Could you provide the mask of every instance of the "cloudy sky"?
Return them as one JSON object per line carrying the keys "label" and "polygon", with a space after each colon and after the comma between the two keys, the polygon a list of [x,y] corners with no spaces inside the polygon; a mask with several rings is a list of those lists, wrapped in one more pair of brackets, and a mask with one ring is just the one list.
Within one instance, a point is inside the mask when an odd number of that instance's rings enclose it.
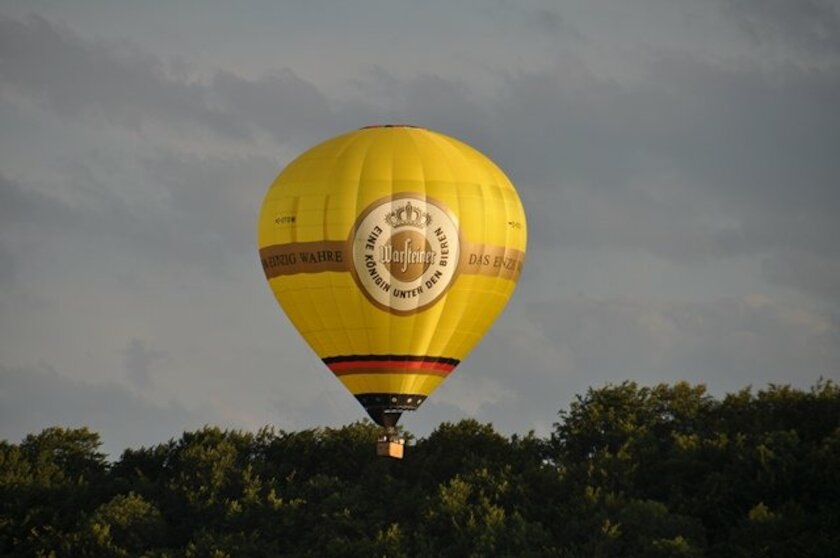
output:
{"label": "cloudy sky", "polygon": [[423,436],[441,421],[472,416],[505,432],[549,431],[558,411],[589,386],[631,379],[647,384],[684,380],[706,384],[714,394],[779,382],[808,388],[821,377],[840,381],[840,6],[836,0],[473,1],[248,2],[6,1],[0,5],[0,438],[15,440],[50,425],[87,425],[102,433],[107,451],[158,443],[207,423],[250,430],[270,423],[289,430],[357,421],[365,413],[299,338],[265,286],[255,246],[257,212],[269,183],[290,159],[322,139],[372,123],[407,122],[438,130],[472,144],[498,162],[517,186],[529,216],[529,258],[516,294],[485,340],[421,411],[403,420],[408,429]]}

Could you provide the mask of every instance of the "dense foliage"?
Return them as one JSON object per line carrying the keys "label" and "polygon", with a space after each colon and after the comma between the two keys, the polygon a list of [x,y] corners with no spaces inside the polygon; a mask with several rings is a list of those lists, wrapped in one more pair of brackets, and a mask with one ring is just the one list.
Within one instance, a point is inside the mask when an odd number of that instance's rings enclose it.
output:
{"label": "dense foliage", "polygon": [[50,428],[16,443],[0,442],[0,554],[11,556],[148,556],[152,557],[297,556],[524,556],[596,557],[601,556],[738,556],[836,556],[840,545],[840,387],[826,381],[807,391],[773,386],[757,393],[747,390],[715,400],[702,387],[683,384],[647,388],[628,383],[591,390],[560,414],[550,438],[506,436],[472,420],[443,424],[428,437],[411,442],[403,462],[375,457],[373,447],[378,428],[366,422],[340,428],[287,432],[264,429],[254,434],[208,427],[154,447],[128,450],[112,464],[99,452],[99,436],[85,429]]}

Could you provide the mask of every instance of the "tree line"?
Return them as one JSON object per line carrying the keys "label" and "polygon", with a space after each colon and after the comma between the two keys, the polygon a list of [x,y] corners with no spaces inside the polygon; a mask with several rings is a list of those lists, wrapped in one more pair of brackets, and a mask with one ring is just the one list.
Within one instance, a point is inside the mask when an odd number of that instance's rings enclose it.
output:
{"label": "tree line", "polygon": [[562,557],[829,557],[840,553],[840,388],[828,380],[805,390],[773,385],[756,392],[747,389],[715,399],[702,386],[683,383],[645,387],[629,382],[589,390],[559,414],[550,435],[502,436],[491,425],[469,420],[442,424],[427,437],[409,440],[404,461],[375,457],[374,445],[379,429],[370,422],[292,432],[266,428],[254,433],[208,427],[152,447],[127,450],[112,463],[100,451],[100,435],[85,428],[49,428],[17,442],[0,441],[0,555],[42,557],[268,557],[272,556],[373,557],[557,556]]}

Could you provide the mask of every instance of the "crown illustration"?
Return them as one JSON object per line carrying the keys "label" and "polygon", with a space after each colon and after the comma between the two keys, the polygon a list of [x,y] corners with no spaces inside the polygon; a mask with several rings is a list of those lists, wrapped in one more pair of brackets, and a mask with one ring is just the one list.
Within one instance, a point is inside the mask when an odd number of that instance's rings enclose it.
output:
{"label": "crown illustration", "polygon": [[394,228],[406,226],[411,226],[419,228],[423,228],[431,224],[432,216],[428,213],[414,206],[409,201],[403,206],[395,209],[386,215],[385,221]]}

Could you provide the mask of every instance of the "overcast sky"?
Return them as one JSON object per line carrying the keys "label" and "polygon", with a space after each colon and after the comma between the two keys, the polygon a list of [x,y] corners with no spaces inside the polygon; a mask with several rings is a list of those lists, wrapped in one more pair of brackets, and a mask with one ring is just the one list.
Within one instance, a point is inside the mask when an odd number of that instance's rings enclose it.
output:
{"label": "overcast sky", "polygon": [[413,123],[457,137],[494,158],[517,186],[529,218],[529,251],[524,273],[508,308],[485,339],[420,411],[402,420],[410,431],[424,436],[441,421],[472,417],[493,423],[501,432],[549,432],[557,412],[588,387],[631,379],[646,385],[683,380],[705,384],[715,394],[783,382],[808,388],[821,377],[840,381],[840,2],[833,0],[474,1],[250,2],[8,0],[0,4],[0,437],[14,441],[50,425],[89,426],[102,434],[107,452],[165,441],[204,424],[251,429],[267,424],[290,430],[361,420],[365,413],[298,336],[273,299],[260,269],[255,242],[258,209],[269,184],[289,160],[321,140],[371,123]]}

